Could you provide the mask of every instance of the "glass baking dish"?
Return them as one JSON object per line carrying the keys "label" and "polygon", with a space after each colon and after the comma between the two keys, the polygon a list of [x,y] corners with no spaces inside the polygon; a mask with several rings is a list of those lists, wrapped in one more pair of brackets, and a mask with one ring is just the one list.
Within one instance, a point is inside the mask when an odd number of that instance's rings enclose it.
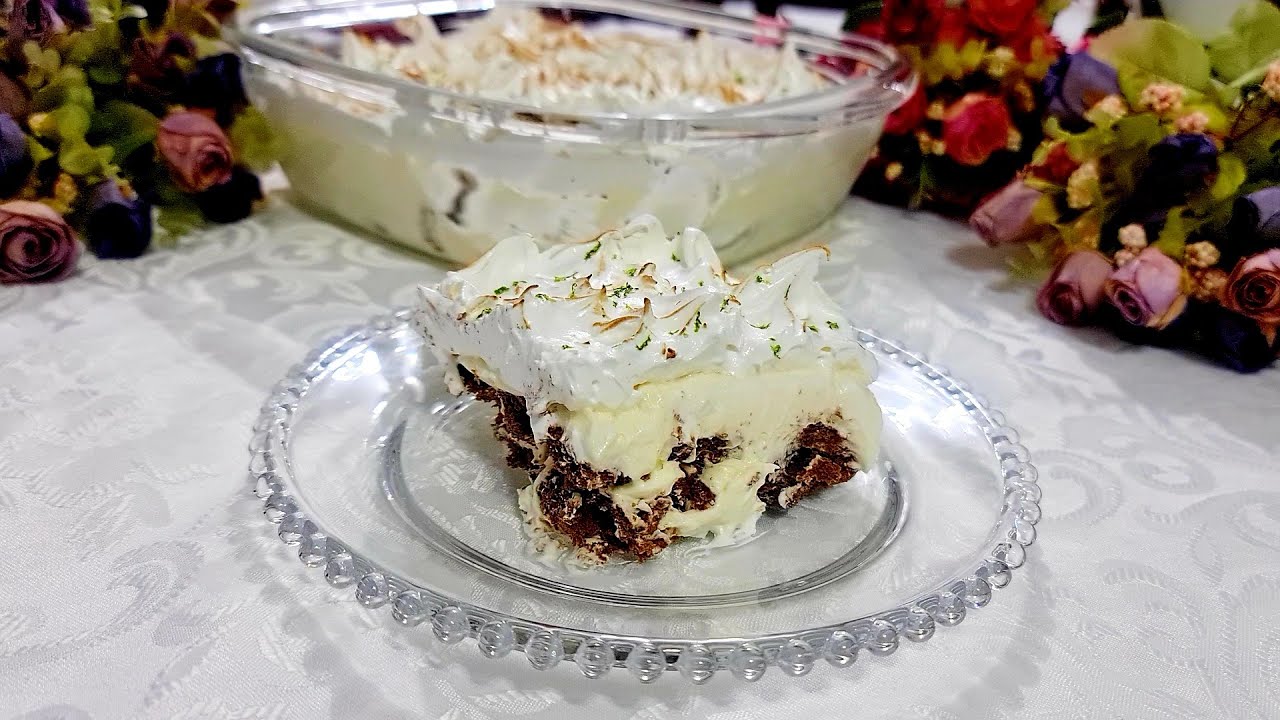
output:
{"label": "glass baking dish", "polygon": [[[546,243],[584,242],[638,214],[653,213],[668,227],[698,226],[708,233],[724,261],[737,264],[815,228],[841,204],[872,150],[887,115],[913,90],[915,79],[907,63],[889,46],[858,36],[834,38],[803,31],[762,28],[748,20],[673,4],[614,0],[535,2],[528,0],[445,0],[306,3],[268,0],[242,9],[228,36],[244,57],[247,89],[283,139],[282,165],[298,205],[451,263],[470,263],[500,239],[524,231]],[[638,114],[570,112],[449,92],[340,62],[340,32],[427,14],[444,27],[498,6],[530,7],[578,22],[623,21],[755,41],[787,42],[832,83],[817,93],[709,112]]]}

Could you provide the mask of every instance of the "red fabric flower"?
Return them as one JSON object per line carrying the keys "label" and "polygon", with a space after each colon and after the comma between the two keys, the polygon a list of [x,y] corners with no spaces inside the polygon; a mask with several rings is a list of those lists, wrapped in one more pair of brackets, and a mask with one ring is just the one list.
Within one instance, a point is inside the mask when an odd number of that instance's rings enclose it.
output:
{"label": "red fabric flower", "polygon": [[855,33],[879,40],[884,40],[886,37],[885,25],[881,17],[866,19],[852,29]]}
{"label": "red fabric flower", "polygon": [[885,30],[885,39],[895,43],[906,44],[931,40],[936,30],[938,22],[943,10],[945,0],[885,0],[882,11],[881,20]]}
{"label": "red fabric flower", "polygon": [[888,116],[884,128],[884,133],[890,135],[903,135],[915,130],[923,120],[926,110],[927,104],[923,85],[918,85],[913,94]]}
{"label": "red fabric flower", "polygon": [[963,47],[965,43],[973,37],[974,33],[970,25],[969,19],[963,7],[946,7],[941,12],[935,37],[937,43],[948,43],[957,48]]}
{"label": "red fabric flower", "polygon": [[977,27],[1002,39],[1009,37],[1018,33],[1028,21],[1037,4],[1037,0],[968,0],[967,5],[972,23]]}
{"label": "red fabric flower", "polygon": [[1036,55],[1033,51],[1036,40],[1040,40],[1040,55],[1056,56],[1062,51],[1062,44],[1052,33],[1050,28],[1040,16],[1033,14],[1031,18],[1020,27],[1017,32],[1007,39],[1007,43],[1019,61],[1025,63],[1033,61]]}
{"label": "red fabric flower", "polygon": [[1070,155],[1065,143],[1057,143],[1052,148],[1041,163],[1032,167],[1030,171],[1033,176],[1056,184],[1065,186],[1070,175],[1081,164]]}
{"label": "red fabric flower", "polygon": [[947,155],[962,165],[977,166],[987,161],[991,154],[1007,146],[1011,121],[1007,106],[1001,99],[981,93],[968,93],[949,108],[944,118],[943,137]]}

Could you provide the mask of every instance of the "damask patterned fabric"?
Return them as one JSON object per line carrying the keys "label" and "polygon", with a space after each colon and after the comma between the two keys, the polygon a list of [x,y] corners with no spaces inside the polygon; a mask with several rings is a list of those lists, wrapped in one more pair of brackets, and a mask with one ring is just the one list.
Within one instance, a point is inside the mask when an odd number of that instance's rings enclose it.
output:
{"label": "damask patterned fabric", "polygon": [[412,300],[414,283],[439,278],[440,269],[299,214],[283,203],[249,221],[185,239],[179,248],[124,262],[85,262],[77,276],[54,286],[0,287],[0,718],[591,718],[763,720],[784,717],[935,718],[1278,718],[1280,709],[1280,369],[1242,377],[1170,352],[1129,346],[1099,331],[1076,331],[1050,325],[1033,310],[1031,290],[1008,281],[1001,261],[958,224],[852,201],[821,238],[834,251],[824,281],[860,320],[941,362],[1006,412],[1041,469],[1044,517],[1026,566],[989,606],[922,645],[906,644],[890,658],[861,657],[851,669],[820,666],[800,680],[772,671],[754,685],[724,675],[697,689],[673,674],[645,687],[621,671],[588,683],[571,666],[538,673],[518,653],[499,661],[484,660],[471,644],[444,648],[423,626],[409,632],[329,586],[274,537],[246,483],[246,445],[256,410],[271,385],[316,342],[332,331]]}

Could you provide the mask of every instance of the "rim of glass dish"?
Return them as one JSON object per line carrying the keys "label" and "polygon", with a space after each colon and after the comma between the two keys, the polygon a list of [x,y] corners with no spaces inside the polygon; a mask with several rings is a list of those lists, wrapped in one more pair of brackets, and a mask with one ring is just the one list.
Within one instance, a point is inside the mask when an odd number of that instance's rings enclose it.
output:
{"label": "rim of glass dish", "polygon": [[[885,116],[915,90],[916,76],[907,60],[890,45],[852,32],[839,37],[795,28],[764,28],[746,20],[719,12],[643,0],[377,0],[370,2],[338,1],[314,3],[295,0],[271,0],[239,9],[235,22],[225,29],[226,38],[251,62],[258,62],[256,55],[287,65],[293,74],[331,85],[336,78],[370,90],[395,93],[396,100],[424,108],[437,117],[471,122],[520,125],[532,116],[568,135],[589,135],[598,130],[623,131],[644,138],[671,140],[686,135],[722,136],[799,134],[872,116]],[[708,29],[739,37],[768,36],[771,40],[793,43],[799,48],[862,62],[869,72],[829,89],[785,99],[708,112],[650,114],[565,112],[529,104],[484,98],[427,86],[394,76],[355,68],[295,43],[273,37],[273,33],[306,28],[340,28],[371,21],[383,21],[417,16],[490,10],[498,6],[520,6],[608,13],[645,21]],[[807,104],[821,103],[822,109],[804,109]],[[369,100],[387,101],[370,95]]]}
{"label": "rim of glass dish", "polygon": [[[1036,541],[1036,523],[1040,520],[1038,473],[1016,431],[1008,426],[1004,417],[940,367],[869,330],[858,330],[858,340],[890,361],[903,364],[965,410],[986,435],[1005,493],[1000,515],[981,552],[969,552],[960,570],[944,583],[916,594],[913,600],[839,623],[750,636],[689,639],[593,632],[498,612],[403,581],[368,560],[312,522],[294,495],[288,449],[293,413],[311,385],[349,352],[379,336],[406,330],[411,310],[406,307],[343,332],[322,343],[276,385],[262,407],[250,443],[249,471],[255,493],[264,500],[264,515],[279,526],[278,535],[288,545],[297,546],[300,560],[309,567],[323,567],[327,581],[337,588],[355,587],[357,601],[371,609],[390,604],[395,621],[409,627],[428,622],[438,640],[452,645],[473,638],[484,656],[497,659],[515,650],[524,652],[534,667],[545,670],[570,658],[589,679],[601,676],[611,667],[624,667],[643,682],[652,682],[667,671],[677,671],[698,685],[722,669],[747,682],[757,680],[770,665],[796,676],[808,673],[820,657],[836,667],[847,666],[863,648],[873,655],[889,655],[897,649],[901,637],[918,643],[930,639],[938,627],[958,625],[970,609],[982,608],[991,601],[993,588],[1003,588],[1026,559],[1025,548]],[[494,636],[511,640],[494,645]]]}

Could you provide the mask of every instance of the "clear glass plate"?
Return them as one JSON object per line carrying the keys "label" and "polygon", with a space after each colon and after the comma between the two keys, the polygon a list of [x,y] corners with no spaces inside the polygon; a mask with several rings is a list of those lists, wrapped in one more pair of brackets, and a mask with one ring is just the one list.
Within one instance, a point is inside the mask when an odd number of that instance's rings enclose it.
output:
{"label": "clear glass plate", "polygon": [[884,410],[883,450],[878,466],[783,513],[762,517],[757,534],[738,546],[713,548],[700,541],[684,540],[648,562],[582,567],[563,552],[537,547],[525,532],[514,493],[524,478],[505,467],[503,450],[490,434],[491,411],[482,403],[450,396],[402,310],[351,330],[323,344],[276,386],[255,426],[249,467],[267,515],[306,565],[320,567],[334,587],[354,587],[357,599],[370,609],[389,605],[396,621],[408,627],[426,623],[441,641],[452,644],[471,639],[488,658],[520,650],[540,670],[571,662],[587,677],[598,677],[619,666],[647,683],[672,670],[699,684],[723,669],[744,680],[756,680],[773,666],[790,675],[804,675],[822,658],[836,667],[851,664],[862,649],[876,656],[894,652],[901,638],[920,642],[986,604],[1023,562],[1040,514],[1037,474],[1013,429],[947,373],[868,330],[859,336],[881,364],[873,390]]}

